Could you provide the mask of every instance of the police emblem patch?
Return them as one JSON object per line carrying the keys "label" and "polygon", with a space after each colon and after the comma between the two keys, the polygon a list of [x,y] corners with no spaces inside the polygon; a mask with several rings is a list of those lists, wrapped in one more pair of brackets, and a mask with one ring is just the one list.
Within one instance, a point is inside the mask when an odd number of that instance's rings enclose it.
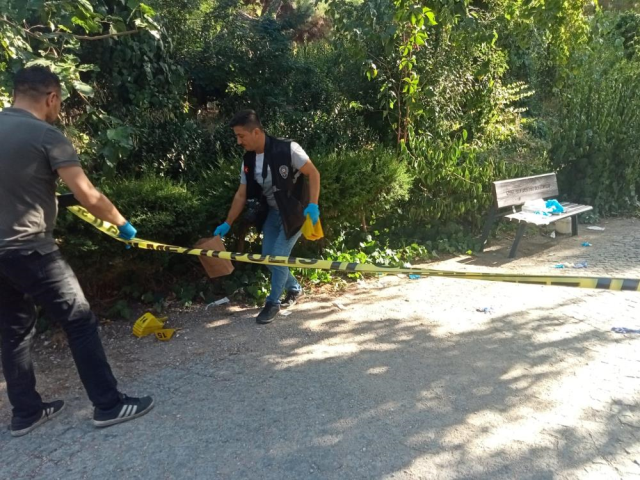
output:
{"label": "police emblem patch", "polygon": [[287,179],[289,174],[289,167],[285,165],[284,165],[279,168],[279,172],[281,176],[283,179]]}

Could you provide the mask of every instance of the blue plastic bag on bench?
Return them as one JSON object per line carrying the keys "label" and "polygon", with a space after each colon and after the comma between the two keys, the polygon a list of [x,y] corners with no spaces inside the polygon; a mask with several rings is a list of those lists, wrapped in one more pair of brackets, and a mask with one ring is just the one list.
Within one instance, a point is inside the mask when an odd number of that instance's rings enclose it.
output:
{"label": "blue plastic bag on bench", "polygon": [[546,207],[551,214],[559,214],[564,212],[564,208],[563,207],[557,200],[553,199],[551,200],[547,200],[546,203]]}

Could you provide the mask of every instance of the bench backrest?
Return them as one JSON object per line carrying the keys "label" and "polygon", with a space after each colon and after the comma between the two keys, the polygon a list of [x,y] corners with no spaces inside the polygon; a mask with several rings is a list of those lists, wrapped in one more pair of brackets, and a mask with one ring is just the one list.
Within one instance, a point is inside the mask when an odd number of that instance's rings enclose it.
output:
{"label": "bench backrest", "polygon": [[540,175],[493,182],[494,195],[497,207],[501,208],[521,205],[527,201],[552,197],[559,194],[556,174],[554,173]]}

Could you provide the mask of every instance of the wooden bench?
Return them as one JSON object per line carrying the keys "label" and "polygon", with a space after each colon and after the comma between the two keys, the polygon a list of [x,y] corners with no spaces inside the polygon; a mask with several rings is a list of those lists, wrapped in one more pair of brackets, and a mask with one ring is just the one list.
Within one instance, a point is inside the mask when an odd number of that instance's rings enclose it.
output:
{"label": "wooden bench", "polygon": [[[518,211],[515,207],[520,207],[527,201],[539,199],[550,199],[559,195],[556,173],[540,175],[493,182],[493,193],[494,201],[482,233],[481,244],[483,249],[488,239],[493,225],[498,218],[504,217],[510,220],[519,222],[517,233],[508,258],[514,258],[520,241],[524,233],[527,224],[539,225],[547,225],[566,218],[571,218],[572,230],[572,236],[578,235],[578,226],[577,215],[592,210],[593,207],[566,202],[560,202],[564,209],[563,213],[546,216],[533,213]],[[503,212],[507,207],[511,211]]]}

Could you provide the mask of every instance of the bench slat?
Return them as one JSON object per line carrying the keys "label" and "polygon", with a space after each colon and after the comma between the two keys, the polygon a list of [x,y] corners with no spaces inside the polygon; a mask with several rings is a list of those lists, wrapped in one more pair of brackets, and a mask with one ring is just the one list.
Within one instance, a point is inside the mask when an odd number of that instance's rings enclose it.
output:
{"label": "bench slat", "polygon": [[562,204],[565,209],[564,213],[557,215],[546,216],[538,215],[527,212],[518,212],[504,216],[510,220],[538,225],[548,225],[562,219],[574,216],[575,215],[589,211],[593,209],[591,206],[574,204]]}
{"label": "bench slat", "polygon": [[527,201],[557,196],[559,192],[556,175],[555,173],[541,175],[493,182],[494,193],[497,207],[501,208],[521,205]]}
{"label": "bench slat", "polygon": [[561,215],[565,215],[571,216],[576,214],[585,212],[593,209],[593,207],[581,205],[577,205],[576,204],[569,206],[565,206],[563,205],[565,211]]}

